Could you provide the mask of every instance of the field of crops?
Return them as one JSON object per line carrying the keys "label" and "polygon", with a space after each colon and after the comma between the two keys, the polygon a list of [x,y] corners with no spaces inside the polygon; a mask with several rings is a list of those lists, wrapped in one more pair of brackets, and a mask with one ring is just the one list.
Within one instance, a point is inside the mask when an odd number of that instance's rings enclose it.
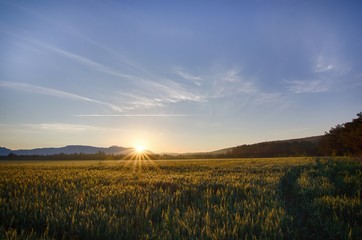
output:
{"label": "field of crops", "polygon": [[0,163],[0,239],[247,239],[362,239],[362,208],[361,201],[362,179],[362,161],[349,159],[274,158],[267,159],[191,160],[162,160],[155,161],[145,160],[111,161],[51,162],[34,162]]}

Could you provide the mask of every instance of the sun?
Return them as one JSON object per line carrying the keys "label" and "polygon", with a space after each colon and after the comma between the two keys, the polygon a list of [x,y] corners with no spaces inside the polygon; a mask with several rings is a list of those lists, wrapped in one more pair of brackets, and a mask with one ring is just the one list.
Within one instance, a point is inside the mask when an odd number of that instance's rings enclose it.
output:
{"label": "sun", "polygon": [[139,145],[135,147],[135,151],[139,154],[144,152],[145,150],[145,148],[143,146]]}
{"label": "sun", "polygon": [[122,158],[126,161],[125,166],[129,165],[133,166],[133,172],[137,172],[139,173],[147,169],[153,169],[157,168],[156,164],[152,159],[154,158],[154,154],[151,151],[144,147],[144,145],[139,144],[135,144],[134,147]]}

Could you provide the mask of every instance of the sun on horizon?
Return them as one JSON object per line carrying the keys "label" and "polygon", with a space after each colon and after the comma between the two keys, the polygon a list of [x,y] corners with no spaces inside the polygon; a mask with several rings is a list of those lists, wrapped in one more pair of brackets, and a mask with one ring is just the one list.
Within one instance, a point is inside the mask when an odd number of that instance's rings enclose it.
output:
{"label": "sun on horizon", "polygon": [[133,172],[142,172],[143,170],[144,169],[152,167],[153,168],[157,168],[155,163],[153,162],[152,157],[152,153],[147,150],[146,149],[144,145],[135,144],[133,148],[133,151],[131,151],[122,159],[126,161],[126,165],[131,165],[133,170]]}
{"label": "sun on horizon", "polygon": [[145,150],[144,146],[140,145],[137,145],[135,148],[136,153],[138,153],[139,154],[144,152]]}

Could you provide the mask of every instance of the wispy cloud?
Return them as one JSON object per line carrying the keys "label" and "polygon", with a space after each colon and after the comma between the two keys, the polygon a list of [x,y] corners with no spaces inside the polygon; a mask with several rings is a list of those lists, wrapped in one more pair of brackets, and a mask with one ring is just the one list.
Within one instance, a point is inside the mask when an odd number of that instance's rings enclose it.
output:
{"label": "wispy cloud", "polygon": [[148,91],[153,97],[155,101],[163,103],[176,103],[182,101],[201,102],[205,101],[204,97],[196,92],[190,89],[185,87],[178,83],[173,81],[165,81],[161,82],[147,81],[142,81],[142,86],[144,86],[146,91]]}
{"label": "wispy cloud", "polygon": [[208,95],[209,98],[214,98],[235,97],[243,95],[245,97],[254,97],[261,92],[256,85],[255,81],[249,79],[242,74],[240,70],[230,69],[214,76],[209,77],[212,81],[211,89],[209,90]]}
{"label": "wispy cloud", "polygon": [[192,82],[198,86],[201,86],[202,77],[200,76],[196,76],[190,73],[183,70],[182,68],[178,67],[176,69],[175,67],[175,72],[180,76],[183,78]]}
{"label": "wispy cloud", "polygon": [[333,69],[333,65],[324,65],[318,64],[315,69],[314,72],[317,73],[325,72]]}
{"label": "wispy cloud", "polygon": [[97,70],[98,71],[111,75],[127,79],[136,80],[141,80],[141,79],[135,76],[127,74],[122,73],[111,68],[107,66],[97,62],[85,57],[57,47],[53,46],[37,41],[33,41],[35,44],[43,48],[54,52],[67,58]]}
{"label": "wispy cloud", "polygon": [[350,65],[345,61],[342,60],[337,54],[333,53],[327,54],[320,54],[313,58],[314,65],[312,67],[311,72],[306,72],[307,76],[304,76],[304,78],[296,79],[292,79],[284,80],[285,85],[286,84],[289,91],[297,94],[302,93],[317,93],[326,92],[334,89],[340,85],[345,85],[346,81],[346,76],[350,73],[351,69]]}
{"label": "wispy cloud", "polygon": [[176,104],[182,102],[205,102],[205,98],[199,93],[193,89],[173,81],[169,80],[159,80],[159,82],[146,80],[142,80],[135,88],[129,88],[128,91],[118,91],[114,98],[116,102],[122,102],[122,109],[127,110],[138,110],[154,108],[160,108],[164,107],[169,104]]}
{"label": "wispy cloud", "polygon": [[197,116],[199,115],[189,114],[78,114],[80,115],[75,115],[73,116],[80,117],[190,117]]}
{"label": "wispy cloud", "polygon": [[290,87],[288,87],[291,92],[296,93],[316,93],[325,92],[329,90],[329,88],[328,84],[325,83],[327,82],[320,80],[308,80],[310,81],[304,80],[295,80],[291,81],[285,81],[285,83]]}
{"label": "wispy cloud", "polygon": [[78,31],[72,27],[70,26],[72,34],[73,34],[82,39],[82,41],[86,41],[102,50],[103,51],[107,53],[107,55],[112,56],[118,62],[120,62],[140,72],[144,73],[148,75],[152,74],[149,72],[142,66],[136,61],[122,54],[118,51],[114,49],[110,48],[110,47],[95,40]]}
{"label": "wispy cloud", "polygon": [[[201,102],[209,102],[209,100],[222,98],[226,101],[235,101],[235,99],[242,99],[245,104],[257,105],[272,102],[280,97],[280,93],[274,92],[266,92],[262,90],[257,86],[257,82],[254,78],[244,75],[240,69],[232,68],[227,70],[215,73],[204,73],[202,80],[202,89],[179,84],[174,82],[169,85],[160,85],[153,83],[147,83],[150,85],[150,89],[154,89],[157,92],[165,93],[163,95],[168,97],[166,99],[160,98],[160,103],[164,104],[166,102],[176,102],[186,100],[186,101]],[[201,77],[191,75],[187,75],[189,71],[181,69],[182,71],[178,69],[178,74],[186,79],[187,78],[195,80],[201,79]]]}
{"label": "wispy cloud", "polygon": [[23,91],[31,92],[31,93],[51,96],[55,97],[82,101],[94,103],[109,107],[110,108],[115,111],[119,112],[123,112],[123,109],[113,104],[86,97],[68,92],[39,86],[25,83],[14,82],[0,81],[0,87],[5,87]]}
{"label": "wispy cloud", "polygon": [[97,127],[97,126],[78,124],[73,124],[56,122],[54,123],[25,123],[20,125],[25,128],[34,130],[50,132],[65,133],[74,133],[78,134],[93,131],[91,132],[118,131],[127,131],[119,128],[117,128]]}
{"label": "wispy cloud", "polygon": [[161,99],[153,97],[154,96],[148,96],[143,92],[119,92],[118,94],[120,97],[120,102],[121,100],[124,104],[124,109],[130,110],[139,109],[151,108],[156,107],[160,107],[164,106],[164,104]]}
{"label": "wispy cloud", "polygon": [[[36,44],[46,49],[50,50],[75,61],[104,73],[116,76],[130,80],[135,80],[137,81],[132,83],[135,88],[128,88],[128,91],[124,91],[120,94],[127,97],[124,99],[119,99],[123,106],[122,109],[112,104],[106,103],[107,105],[111,106],[113,110],[120,112],[122,110],[145,109],[143,108],[159,107],[164,106],[164,104],[181,102],[182,101],[192,101],[197,102],[204,101],[203,97],[178,83],[171,80],[162,80],[162,78],[149,75],[148,78],[157,79],[156,81],[148,80],[143,77],[126,74],[114,70],[109,67],[82,56],[44,43],[36,42]],[[201,77],[192,75],[179,69],[178,74],[184,78],[193,82],[197,85],[200,85]],[[134,63],[130,64],[138,69],[142,69]],[[100,101],[92,100],[95,102],[101,103]],[[142,72],[147,73],[144,69]]]}
{"label": "wispy cloud", "polygon": [[333,69],[334,68],[331,62],[326,60],[326,58],[321,55],[319,55],[316,61],[313,71],[315,73],[321,73],[329,71]]}
{"label": "wispy cloud", "polygon": [[88,131],[91,129],[93,129],[93,127],[85,125],[70,124],[60,123],[41,123],[39,124],[22,124],[22,126],[28,128],[38,130],[50,131],[55,132],[62,132],[79,133],[83,132]]}
{"label": "wispy cloud", "polygon": [[240,81],[240,71],[234,70],[236,69],[233,69],[229,70],[224,73],[223,74],[221,78],[223,81],[230,82],[236,82]]}
{"label": "wispy cloud", "polygon": [[343,61],[338,55],[334,54],[330,54],[330,56],[323,54],[321,54],[316,57],[312,72],[318,74],[331,74],[334,76],[341,76],[349,73],[351,69],[351,67],[348,63],[347,61]]}
{"label": "wispy cloud", "polygon": [[256,94],[253,100],[253,103],[259,105],[257,104],[262,104],[266,103],[271,102],[280,97],[281,94],[279,93],[267,93],[261,92],[257,94]]}
{"label": "wispy cloud", "polygon": [[221,76],[221,84],[225,86],[223,89],[224,91],[225,89],[230,92],[241,93],[255,93],[259,92],[254,82],[247,79],[241,74],[241,72],[234,69],[227,71]]}

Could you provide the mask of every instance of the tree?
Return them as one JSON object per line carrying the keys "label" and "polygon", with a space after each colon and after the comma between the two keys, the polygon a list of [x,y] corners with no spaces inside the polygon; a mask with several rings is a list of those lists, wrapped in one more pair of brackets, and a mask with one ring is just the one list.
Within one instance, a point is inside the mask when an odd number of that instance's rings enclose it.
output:
{"label": "tree", "polygon": [[362,156],[362,112],[357,114],[357,118],[352,120],[352,122],[348,122],[343,124],[339,124],[335,127],[330,129],[330,131],[325,133],[325,134],[320,145],[321,152],[326,155],[335,155],[339,156],[348,155],[355,155]]}

